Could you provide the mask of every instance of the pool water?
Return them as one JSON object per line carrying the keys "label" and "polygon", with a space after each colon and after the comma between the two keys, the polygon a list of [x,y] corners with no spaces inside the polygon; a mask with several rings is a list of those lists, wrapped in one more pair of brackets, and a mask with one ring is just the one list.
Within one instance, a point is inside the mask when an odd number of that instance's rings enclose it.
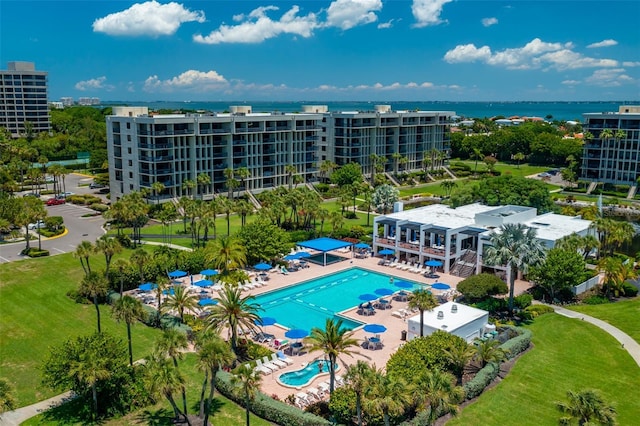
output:
{"label": "pool water", "polygon": [[[260,316],[276,317],[277,323],[288,328],[300,328],[309,331],[315,327],[323,329],[327,318],[343,319],[344,328],[353,329],[363,324],[337,315],[343,311],[357,306],[362,302],[359,298],[360,294],[371,293],[380,288],[387,288],[395,292],[401,289],[390,283],[391,275],[375,272],[355,267],[336,273],[327,275],[282,289],[277,290],[257,296],[255,301],[264,309]],[[422,287],[420,283],[409,281],[414,286],[405,290],[412,291]],[[395,281],[406,280],[393,276]]]}
{"label": "pool water", "polygon": [[[299,370],[283,373],[278,377],[278,381],[283,385],[289,387],[294,387],[299,388],[307,386],[315,377],[321,374],[329,374],[329,363],[322,360],[316,360]],[[337,372],[340,366],[336,363],[336,370]],[[323,367],[318,366],[321,362]]]}

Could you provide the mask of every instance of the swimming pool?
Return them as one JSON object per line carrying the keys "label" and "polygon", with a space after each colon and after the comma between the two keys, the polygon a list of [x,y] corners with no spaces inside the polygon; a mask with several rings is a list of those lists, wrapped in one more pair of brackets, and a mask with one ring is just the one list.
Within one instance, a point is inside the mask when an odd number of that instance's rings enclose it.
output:
{"label": "swimming pool", "polygon": [[[322,360],[315,360],[299,370],[283,373],[277,378],[278,382],[284,386],[289,387],[301,388],[306,386],[319,375],[329,374],[329,363]],[[338,371],[340,365],[336,364],[335,367],[335,371]]]}
{"label": "swimming pool", "polygon": [[[355,267],[336,273],[327,275],[257,296],[255,300],[264,310],[260,316],[268,316],[276,318],[277,323],[288,328],[300,328],[310,331],[314,326],[323,329],[327,318],[342,318],[344,326],[349,329],[353,329],[363,324],[337,315],[342,311],[352,308],[360,304],[359,296],[365,293],[372,293],[379,288],[387,288],[395,292],[401,289],[389,283],[391,275],[379,273]],[[408,281],[414,286],[407,289],[411,291],[422,287],[418,282]],[[394,280],[406,280],[393,276]]]}

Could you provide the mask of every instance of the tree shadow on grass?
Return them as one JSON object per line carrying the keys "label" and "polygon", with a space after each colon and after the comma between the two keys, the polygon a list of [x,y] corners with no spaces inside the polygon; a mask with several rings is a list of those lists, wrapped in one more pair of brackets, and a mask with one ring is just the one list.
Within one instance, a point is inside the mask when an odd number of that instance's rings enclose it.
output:
{"label": "tree shadow on grass", "polygon": [[75,425],[79,424],[88,425],[99,425],[104,423],[104,420],[100,419],[96,420],[91,420],[91,412],[85,401],[80,398],[76,398],[58,406],[50,409],[42,413],[43,420],[60,425]]}
{"label": "tree shadow on grass", "polygon": [[[155,410],[151,409],[144,409],[135,417],[135,421],[150,426],[165,426],[178,424],[175,421],[173,410],[168,408],[160,408]],[[209,420],[210,424],[215,424],[215,415],[222,411],[225,403],[216,398],[214,398],[211,403]],[[197,416],[199,412],[199,402],[194,402],[190,408],[189,417],[191,420],[192,425],[202,424],[198,421]]]}

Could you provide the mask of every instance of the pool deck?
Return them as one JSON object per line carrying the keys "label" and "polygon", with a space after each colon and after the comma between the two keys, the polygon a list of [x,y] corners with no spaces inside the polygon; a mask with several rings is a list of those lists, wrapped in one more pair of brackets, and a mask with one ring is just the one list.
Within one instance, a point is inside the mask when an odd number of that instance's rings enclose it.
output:
{"label": "pool deck", "polygon": [[[371,257],[369,258],[347,260],[326,266],[311,264],[309,268],[290,273],[286,275],[272,272],[267,286],[251,290],[250,293],[257,295],[322,276],[357,267],[425,284],[433,284],[437,280],[426,278],[421,274],[404,271],[392,267],[377,265],[381,258]],[[363,360],[375,365],[379,368],[384,366],[391,355],[404,343],[401,339],[401,330],[407,330],[406,320],[391,314],[401,308],[407,309],[407,302],[398,302],[393,300],[391,309],[381,310],[376,310],[376,314],[371,316],[363,316],[356,313],[357,305],[343,314],[360,322],[383,324],[388,330],[380,335],[383,345],[382,349],[373,350],[362,347],[356,350],[359,354],[352,357],[346,356],[341,360],[348,365]],[[322,352],[288,356],[295,362],[290,366],[279,370],[268,375],[263,376],[262,391],[268,395],[276,395],[282,400],[289,395],[306,390],[285,387],[276,382],[276,377],[284,372],[297,370],[315,359],[324,357]],[[440,277],[437,281],[449,284],[453,290],[463,278],[437,272]],[[265,332],[275,335],[277,339],[283,340],[285,329],[276,325],[264,327]],[[515,294],[520,294],[530,287],[528,282],[517,280]],[[372,335],[361,329],[354,331],[354,337],[363,343],[365,338]],[[321,382],[328,380],[328,376],[320,376],[311,382],[306,388],[317,387]],[[444,291],[432,290],[435,295],[446,295]],[[345,367],[342,363],[339,375],[344,373]]]}

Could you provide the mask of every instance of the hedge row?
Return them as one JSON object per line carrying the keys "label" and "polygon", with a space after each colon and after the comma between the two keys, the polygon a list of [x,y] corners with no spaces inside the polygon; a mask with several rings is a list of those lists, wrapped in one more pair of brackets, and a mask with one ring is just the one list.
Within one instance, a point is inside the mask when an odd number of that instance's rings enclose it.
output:
{"label": "hedge row", "polygon": [[[497,376],[500,370],[500,363],[490,363],[480,370],[472,380],[464,384],[465,396],[467,400],[472,399],[480,395],[484,390]],[[512,359],[527,349],[531,342],[532,332],[527,329],[505,326],[520,335],[510,339],[499,347],[505,352],[506,359]]]}
{"label": "hedge row", "polygon": [[[283,402],[275,400],[259,392],[251,402],[251,411],[258,416],[266,420],[282,426],[326,426],[332,423],[322,418],[300,410]],[[240,405],[244,406],[244,396],[237,393],[236,388],[231,382],[232,374],[222,371],[217,374],[217,388],[219,392]]]}

